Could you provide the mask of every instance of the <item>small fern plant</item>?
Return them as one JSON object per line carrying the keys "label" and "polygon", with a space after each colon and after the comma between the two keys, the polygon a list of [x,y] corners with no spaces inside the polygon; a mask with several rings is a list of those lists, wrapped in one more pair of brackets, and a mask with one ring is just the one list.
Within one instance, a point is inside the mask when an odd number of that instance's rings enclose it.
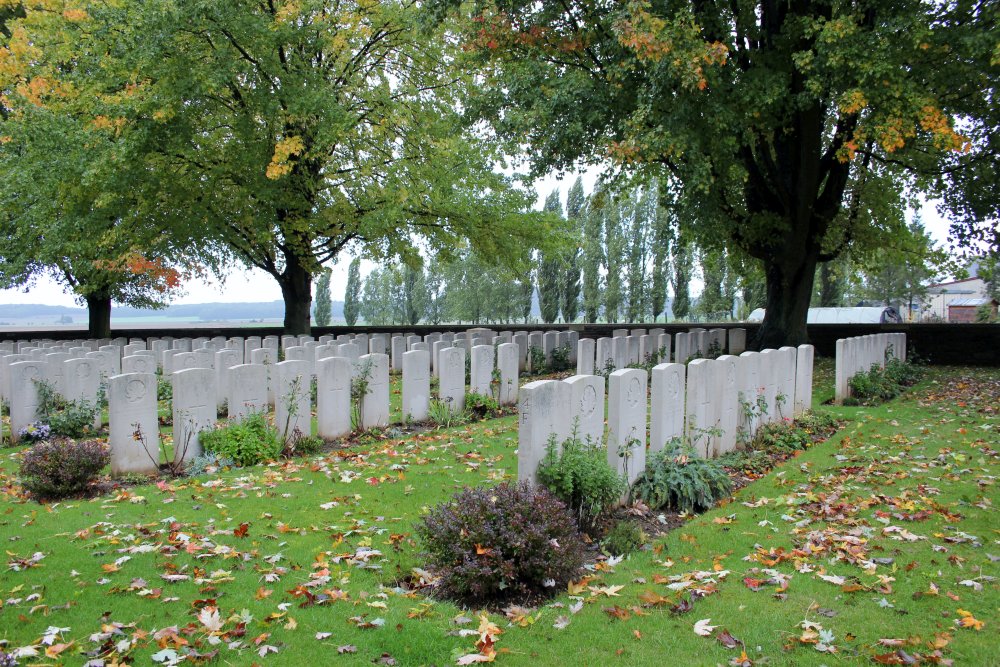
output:
{"label": "small fern plant", "polygon": [[633,500],[640,500],[653,509],[670,509],[681,512],[699,512],[710,508],[719,500],[728,496],[732,490],[732,483],[724,467],[716,460],[697,457],[692,446],[683,443],[678,437],[669,441],[664,449],[653,454],[647,462],[646,469],[633,484],[631,494]]}

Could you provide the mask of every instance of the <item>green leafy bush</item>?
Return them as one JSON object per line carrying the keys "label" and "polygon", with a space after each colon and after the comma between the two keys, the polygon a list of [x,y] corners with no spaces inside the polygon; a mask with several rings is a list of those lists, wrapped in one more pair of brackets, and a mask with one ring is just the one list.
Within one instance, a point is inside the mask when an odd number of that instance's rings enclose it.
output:
{"label": "green leafy bush", "polygon": [[97,407],[86,401],[68,401],[56,392],[52,384],[43,380],[35,380],[38,399],[38,405],[36,413],[42,422],[48,424],[52,435],[78,439],[93,435],[95,431],[94,424]]}
{"label": "green leafy bush", "polygon": [[639,549],[646,542],[646,537],[638,523],[631,521],[618,521],[607,534],[601,542],[604,551],[610,555],[616,556],[627,555]]}
{"label": "green leafy bush", "polygon": [[502,410],[497,400],[493,396],[470,392],[465,394],[465,410],[469,418],[477,420],[492,419],[502,415]]}
{"label": "green leafy bush", "polygon": [[852,399],[851,404],[876,405],[894,398],[903,392],[905,388],[914,384],[922,377],[923,371],[919,366],[891,357],[891,350],[887,355],[884,368],[877,364],[873,364],[869,370],[860,372],[851,377],[848,382]]}
{"label": "green leafy bush", "polygon": [[765,451],[731,451],[721,456],[717,459],[721,465],[728,469],[757,477],[765,474],[775,466],[775,460]]}
{"label": "green leafy bush", "polygon": [[531,373],[537,375],[546,372],[547,367],[544,353],[542,349],[536,346],[530,346],[528,352]]}
{"label": "green leafy bush", "polygon": [[172,383],[169,377],[166,377],[159,373],[156,374],[157,383],[157,397],[158,401],[168,401],[172,400]]}
{"label": "green leafy bush", "polygon": [[263,413],[254,413],[239,421],[230,423],[224,427],[200,433],[199,439],[205,451],[230,459],[240,466],[252,465],[277,458],[283,450],[283,443],[276,430],[269,425]]}
{"label": "green leafy bush", "polygon": [[561,592],[584,564],[584,543],[564,504],[544,489],[504,483],[494,487],[468,488],[456,494],[451,500],[432,509],[416,527],[432,570],[440,576],[436,589],[441,596],[470,606],[493,605]]}
{"label": "green leafy bush", "polygon": [[792,420],[781,420],[763,424],[759,427],[750,444],[750,450],[765,452],[771,454],[787,454],[806,449],[813,444],[812,436],[804,429],[799,428]]}
{"label": "green leafy bush", "polygon": [[97,440],[77,441],[66,438],[55,438],[37,443],[23,453],[20,470],[21,485],[37,498],[53,499],[63,497],[83,491],[96,480],[100,472],[110,461],[110,452],[107,446]]}
{"label": "green leafy bush", "polygon": [[285,457],[300,456],[310,456],[319,453],[325,445],[325,441],[320,436],[304,435],[296,431],[286,444],[282,453]]}
{"label": "green leafy bush", "polygon": [[563,346],[555,347],[552,351],[547,366],[549,372],[561,372],[571,369],[570,356],[570,349],[568,345]]}
{"label": "green leafy bush", "polygon": [[710,508],[720,499],[728,496],[732,489],[732,483],[724,467],[717,459],[698,458],[690,446],[682,447],[678,438],[667,443],[665,449],[654,453],[647,462],[646,469],[636,480],[632,488],[632,498],[640,500],[653,509],[666,508],[687,512],[698,512]]}
{"label": "green leafy bush", "polygon": [[66,403],[64,408],[48,415],[48,422],[53,434],[76,439],[94,435],[96,430],[94,426],[96,408],[87,401],[72,401]]}
{"label": "green leafy bush", "polygon": [[559,447],[553,435],[549,440],[546,455],[540,464],[537,473],[539,482],[565,504],[573,514],[582,530],[592,531],[603,514],[618,502],[627,489],[625,478],[608,465],[606,450],[598,443],[583,442],[574,434]]}

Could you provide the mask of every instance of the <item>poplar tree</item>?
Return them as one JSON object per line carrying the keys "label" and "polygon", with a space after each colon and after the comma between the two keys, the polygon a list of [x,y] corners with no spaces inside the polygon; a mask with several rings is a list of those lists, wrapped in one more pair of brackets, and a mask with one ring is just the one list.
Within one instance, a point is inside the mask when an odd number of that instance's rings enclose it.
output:
{"label": "poplar tree", "polygon": [[562,283],[561,306],[564,321],[568,323],[576,320],[580,311],[581,277],[581,267],[584,220],[586,201],[581,177],[578,176],[567,195],[567,207],[566,211],[570,232],[570,242],[564,253],[564,262]]}
{"label": "poplar tree", "polygon": [[354,257],[349,266],[347,284],[346,283],[344,302],[344,316],[347,325],[352,327],[356,325],[359,316],[361,293],[360,262],[360,257]]}
{"label": "poplar tree", "polygon": [[619,200],[615,198],[610,198],[603,210],[603,216],[605,232],[605,253],[606,284],[604,292],[604,302],[605,318],[607,322],[618,322],[621,311],[622,301],[622,280],[625,240],[622,231],[622,212]]}
{"label": "poplar tree", "polygon": [[[562,262],[559,250],[540,251],[537,273],[540,315],[543,322],[548,323],[554,322],[559,318],[561,288]],[[544,211],[562,217],[562,206],[558,189],[549,192],[544,205]]]}
{"label": "poplar tree", "polygon": [[314,311],[314,321],[317,326],[325,327],[330,324],[332,316],[332,308],[330,288],[331,278],[331,271],[328,269],[322,272],[317,282]]}
{"label": "poplar tree", "polygon": [[601,210],[595,207],[595,198],[598,193],[593,193],[587,202],[583,216],[582,266],[583,280],[582,286],[584,319],[587,322],[597,322],[599,317],[603,300],[601,285],[601,267],[605,262],[605,255],[603,242],[604,234],[603,224],[604,218]]}

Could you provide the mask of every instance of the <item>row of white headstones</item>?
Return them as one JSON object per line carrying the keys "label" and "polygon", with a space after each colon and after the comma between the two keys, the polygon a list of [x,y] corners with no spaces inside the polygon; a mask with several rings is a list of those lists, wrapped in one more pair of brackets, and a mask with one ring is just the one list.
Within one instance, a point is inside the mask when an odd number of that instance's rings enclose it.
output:
{"label": "row of white headstones", "polygon": [[857,373],[869,371],[875,365],[885,369],[886,361],[893,358],[906,362],[906,333],[882,333],[836,340],[835,400],[838,404],[851,395],[850,381]]}
{"label": "row of white headstones", "polygon": [[762,424],[794,417],[811,408],[814,350],[811,345],[725,355],[712,359],[701,358],[685,363],[664,363],[653,366],[649,374],[644,369],[628,368],[612,371],[605,386],[604,376],[579,374],[564,380],[545,380],[528,383],[520,389],[519,416],[518,479],[535,483],[540,464],[552,443],[559,447],[570,438],[606,447],[608,464],[625,475],[630,485],[644,471],[648,455],[663,449],[670,443],[689,443],[697,456],[712,457],[734,450],[740,439],[751,439]]}
{"label": "row of white headstones", "polygon": [[[215,425],[217,410],[226,404],[232,420],[273,407],[276,423],[286,438],[310,433],[310,381],[317,380],[317,434],[325,438],[341,437],[351,431],[351,379],[364,374],[368,390],[357,416],[362,428],[385,426],[389,419],[389,371],[391,366],[403,372],[403,415],[416,422],[427,418],[430,404],[430,377],[440,378],[438,397],[453,413],[464,409],[466,354],[470,355],[469,391],[493,395],[502,405],[517,403],[518,374],[531,364],[530,347],[538,347],[550,359],[554,349],[566,346],[579,365],[593,365],[594,340],[578,340],[578,332],[496,332],[478,327],[465,332],[399,335],[297,337],[270,337],[125,340],[0,342],[0,392],[10,405],[12,431],[16,440],[18,431],[36,418],[39,400],[37,380],[45,380],[65,399],[95,404],[103,381],[108,396],[112,465],[114,472],[149,471],[155,468],[158,449],[155,372],[159,369],[172,380],[175,458],[188,459],[201,453],[196,434]],[[670,339],[655,330],[618,331],[609,349],[631,351],[611,363],[634,363],[637,343],[650,351],[670,353]],[[276,364],[278,345],[284,345],[285,361]],[[95,410],[95,424],[100,426],[101,413]],[[646,340],[657,340],[657,349]],[[381,351],[390,348],[391,358]]]}

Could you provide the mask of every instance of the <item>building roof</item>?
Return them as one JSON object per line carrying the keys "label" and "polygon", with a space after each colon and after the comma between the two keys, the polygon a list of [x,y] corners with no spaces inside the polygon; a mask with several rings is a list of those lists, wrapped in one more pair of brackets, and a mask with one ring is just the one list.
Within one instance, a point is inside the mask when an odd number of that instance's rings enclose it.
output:
{"label": "building roof", "polygon": [[984,305],[993,305],[998,304],[997,300],[986,297],[979,298],[966,298],[956,299],[948,303],[948,307],[976,307]]}
{"label": "building roof", "polygon": [[967,282],[976,281],[983,281],[983,279],[976,276],[968,278],[959,280],[943,282],[929,285],[928,288],[945,287],[950,285],[954,285]]}

